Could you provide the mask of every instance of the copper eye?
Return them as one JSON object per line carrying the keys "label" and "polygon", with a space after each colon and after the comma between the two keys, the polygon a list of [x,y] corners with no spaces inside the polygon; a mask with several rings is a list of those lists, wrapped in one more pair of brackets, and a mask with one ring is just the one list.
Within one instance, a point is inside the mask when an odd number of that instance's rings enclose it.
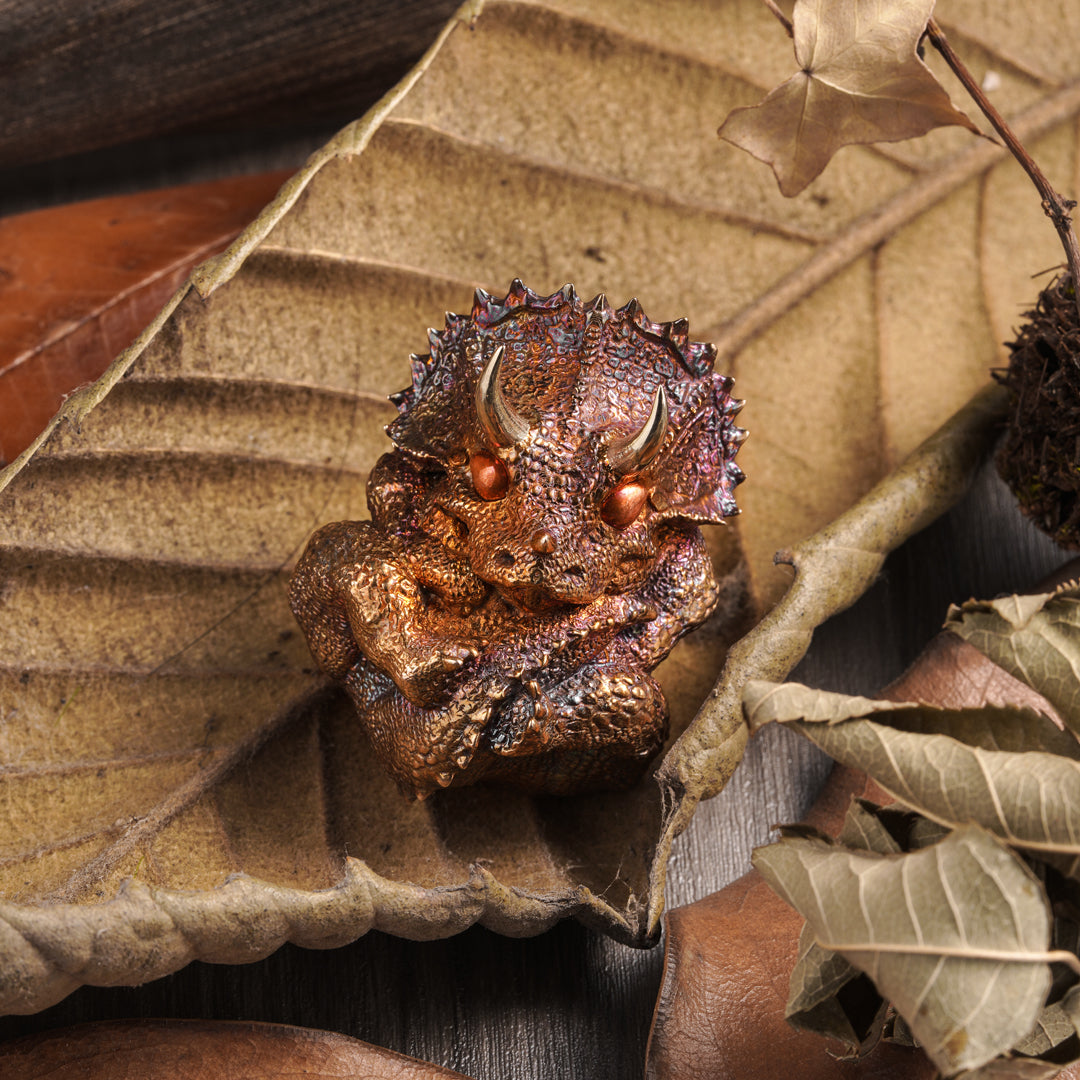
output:
{"label": "copper eye", "polygon": [[501,499],[507,492],[509,485],[509,476],[503,463],[493,455],[479,451],[470,458],[470,469],[475,490],[482,499],[490,501]]}
{"label": "copper eye", "polygon": [[601,517],[610,526],[621,529],[630,525],[639,517],[648,496],[648,490],[640,482],[630,481],[619,485],[606,498],[601,508]]}

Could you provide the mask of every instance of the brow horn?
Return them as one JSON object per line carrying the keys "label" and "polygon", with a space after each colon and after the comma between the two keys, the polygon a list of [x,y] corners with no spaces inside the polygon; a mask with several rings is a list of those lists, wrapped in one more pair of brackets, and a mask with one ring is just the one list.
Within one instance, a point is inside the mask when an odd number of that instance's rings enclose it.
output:
{"label": "brow horn", "polygon": [[500,345],[488,361],[477,385],[475,396],[476,411],[483,429],[496,444],[507,447],[522,443],[529,433],[529,424],[510,407],[502,395],[499,385],[499,373],[505,346]]}
{"label": "brow horn", "polygon": [[656,456],[662,447],[668,428],[668,407],[665,389],[661,385],[656,392],[650,414],[642,428],[635,434],[612,443],[607,449],[605,456],[608,466],[619,475],[627,475],[644,469]]}

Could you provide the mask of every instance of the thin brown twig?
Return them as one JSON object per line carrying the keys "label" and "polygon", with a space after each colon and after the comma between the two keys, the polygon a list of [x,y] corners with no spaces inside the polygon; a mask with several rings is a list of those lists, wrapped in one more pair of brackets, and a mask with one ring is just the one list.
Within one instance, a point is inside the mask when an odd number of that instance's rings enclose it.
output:
{"label": "thin brown twig", "polygon": [[1073,229],[1070,212],[1076,205],[1075,201],[1066,199],[1057,192],[1002,116],[991,103],[964,63],[954,51],[936,20],[931,18],[926,26],[929,39],[1005,143],[1007,147],[1026,172],[1040,194],[1044,211],[1056,229],[1064,249],[1076,296],[1077,310],[1080,318],[1080,245]]}
{"label": "thin brown twig", "polygon": [[782,24],[789,37],[794,38],[793,24],[775,2],[775,0],[761,0],[769,10]]}

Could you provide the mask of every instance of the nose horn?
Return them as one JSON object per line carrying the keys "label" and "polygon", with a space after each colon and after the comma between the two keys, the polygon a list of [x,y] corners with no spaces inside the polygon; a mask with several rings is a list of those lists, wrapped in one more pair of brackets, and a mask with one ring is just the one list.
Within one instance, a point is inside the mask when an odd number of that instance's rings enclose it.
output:
{"label": "nose horn", "polygon": [[539,528],[534,532],[530,538],[530,545],[533,551],[539,554],[551,555],[555,552],[557,547],[555,538],[551,532],[545,528]]}

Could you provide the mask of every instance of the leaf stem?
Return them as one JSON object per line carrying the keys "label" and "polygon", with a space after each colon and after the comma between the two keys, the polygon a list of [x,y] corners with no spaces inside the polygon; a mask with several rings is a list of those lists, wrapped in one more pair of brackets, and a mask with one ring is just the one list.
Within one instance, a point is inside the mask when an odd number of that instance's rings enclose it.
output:
{"label": "leaf stem", "polygon": [[1057,192],[1002,116],[989,100],[969,70],[952,48],[939,24],[931,17],[926,25],[929,39],[1005,143],[1007,147],[1026,172],[1040,194],[1043,209],[1057,231],[1064,249],[1076,296],[1078,317],[1080,317],[1080,289],[1076,288],[1080,280],[1080,245],[1073,229],[1070,212],[1076,205],[1075,201],[1066,199]]}
{"label": "leaf stem", "polygon": [[761,0],[768,9],[781,23],[790,38],[794,38],[793,28],[793,24],[775,2],[775,0]]}

